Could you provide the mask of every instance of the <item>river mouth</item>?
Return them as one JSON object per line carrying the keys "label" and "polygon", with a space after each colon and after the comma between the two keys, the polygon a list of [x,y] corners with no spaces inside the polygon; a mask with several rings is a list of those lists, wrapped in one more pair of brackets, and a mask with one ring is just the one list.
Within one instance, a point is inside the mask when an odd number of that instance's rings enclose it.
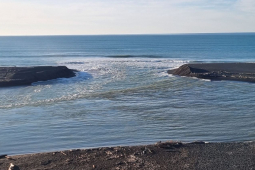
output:
{"label": "river mouth", "polygon": [[175,61],[167,59],[133,59],[128,58],[112,59],[105,58],[101,59],[62,61],[58,64],[66,63],[68,68],[79,70],[75,78],[59,79],[35,83],[31,86],[6,88],[1,89],[1,112],[2,152],[8,154],[20,154],[70,149],[71,148],[83,148],[109,146],[147,144],[167,140],[176,140],[186,142],[198,140],[213,142],[249,141],[254,139],[254,127],[253,114],[254,106],[252,101],[254,94],[254,84],[242,82],[223,81],[219,82],[214,82],[184,77],[171,76],[166,73],[169,68],[176,68],[186,62]]}
{"label": "river mouth", "polygon": [[171,76],[167,71],[189,63],[211,63],[254,62],[255,46],[255,33],[245,34],[199,34],[177,35],[140,35],[96,36],[0,36],[0,67],[13,66],[19,67],[38,66],[63,66],[79,71],[74,78],[63,78],[42,82],[38,82],[28,86],[4,88],[0,88],[0,152],[4,154],[20,154],[61,150],[76,148],[85,148],[107,146],[148,144],[160,141],[175,140],[186,142],[197,140],[212,142],[251,141],[255,140],[254,101],[255,92],[254,84],[245,82],[223,81],[213,81],[188,77]]}

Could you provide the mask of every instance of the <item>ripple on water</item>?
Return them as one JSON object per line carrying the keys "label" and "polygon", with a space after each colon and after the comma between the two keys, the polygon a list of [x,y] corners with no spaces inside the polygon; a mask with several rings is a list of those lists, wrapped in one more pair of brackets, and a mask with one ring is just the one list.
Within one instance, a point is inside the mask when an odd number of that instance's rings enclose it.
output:
{"label": "ripple on water", "polygon": [[196,140],[215,141],[246,141],[253,140],[255,135],[254,106],[255,85],[250,83],[225,81],[219,82],[206,81],[184,77],[169,76],[164,74],[169,67],[174,68],[182,64],[181,62],[173,62],[166,59],[136,59],[119,58],[113,59],[77,61],[68,61],[67,66],[73,69],[82,70],[75,78],[54,80],[36,83],[31,86],[4,88],[0,89],[0,117],[0,125],[1,153],[14,154],[89,147],[116,145],[128,145],[155,142],[161,140],[173,140],[192,141]]}

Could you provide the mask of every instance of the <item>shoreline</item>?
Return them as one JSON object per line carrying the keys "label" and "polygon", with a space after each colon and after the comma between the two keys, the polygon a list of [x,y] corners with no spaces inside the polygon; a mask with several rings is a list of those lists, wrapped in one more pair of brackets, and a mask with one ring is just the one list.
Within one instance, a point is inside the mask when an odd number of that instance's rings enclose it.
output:
{"label": "shoreline", "polygon": [[125,146],[107,147],[88,149],[79,149],[51,152],[41,153],[10,156],[0,156],[0,169],[8,169],[11,163],[19,167],[20,170],[49,169],[60,170],[79,169],[149,169],[226,169],[250,169],[255,168],[255,165],[253,161],[255,157],[255,141],[249,142],[210,143],[202,142],[185,143],[169,141],[170,142],[159,142],[155,144],[134,146]]}

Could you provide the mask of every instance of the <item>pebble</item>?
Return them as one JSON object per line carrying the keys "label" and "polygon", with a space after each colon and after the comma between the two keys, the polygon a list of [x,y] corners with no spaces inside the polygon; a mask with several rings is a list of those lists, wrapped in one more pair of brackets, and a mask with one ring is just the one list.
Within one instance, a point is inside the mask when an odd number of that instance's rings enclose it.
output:
{"label": "pebble", "polygon": [[11,163],[9,169],[7,170],[20,170],[19,167]]}
{"label": "pebble", "polygon": [[51,163],[51,162],[52,161],[49,160],[41,162],[41,165],[47,165]]}

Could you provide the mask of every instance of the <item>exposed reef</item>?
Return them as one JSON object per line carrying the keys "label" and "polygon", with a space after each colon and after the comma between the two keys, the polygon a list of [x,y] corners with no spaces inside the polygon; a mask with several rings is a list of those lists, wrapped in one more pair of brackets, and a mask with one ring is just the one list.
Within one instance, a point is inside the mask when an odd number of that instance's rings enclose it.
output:
{"label": "exposed reef", "polygon": [[183,65],[176,69],[172,70],[168,70],[168,73],[171,74],[175,75],[191,77],[195,77],[203,79],[218,80],[229,80],[238,81],[255,82],[255,63],[201,63],[199,64],[187,64]]}
{"label": "exposed reef", "polygon": [[20,86],[23,85],[30,85],[35,82],[40,81],[45,81],[58,78],[67,78],[74,77],[75,75],[74,71],[70,69],[69,69],[65,66],[37,66],[35,67],[0,67],[0,87]]}

